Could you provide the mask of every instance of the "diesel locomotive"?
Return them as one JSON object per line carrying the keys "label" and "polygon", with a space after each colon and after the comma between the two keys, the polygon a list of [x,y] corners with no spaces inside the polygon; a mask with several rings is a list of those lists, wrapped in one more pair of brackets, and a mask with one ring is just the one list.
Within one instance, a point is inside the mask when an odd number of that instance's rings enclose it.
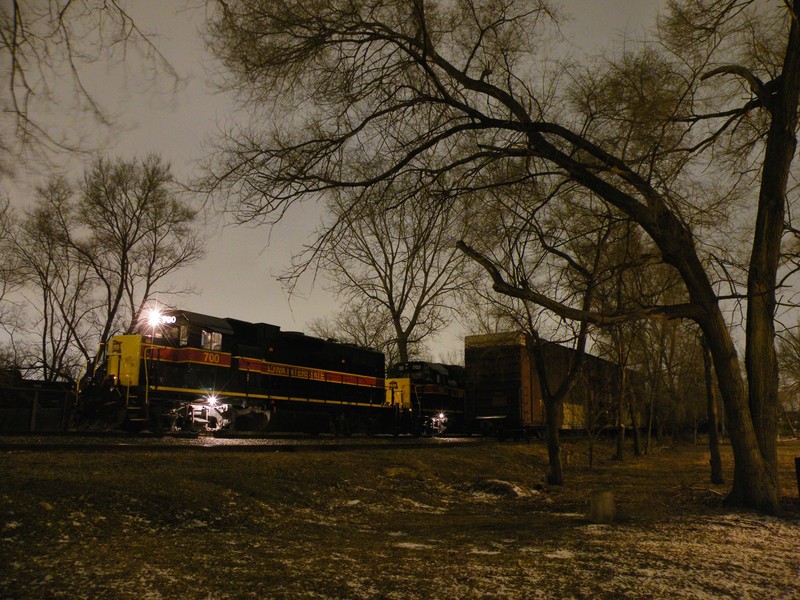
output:
{"label": "diesel locomotive", "polygon": [[82,426],[114,428],[125,426],[141,429],[215,431],[222,429],[351,433],[393,433],[414,432],[420,422],[409,397],[394,393],[385,385],[383,353],[364,348],[287,331],[266,323],[251,323],[231,318],[219,318],[182,310],[157,312],[133,334],[114,336],[106,346],[104,356],[95,372],[84,379],[78,394]]}

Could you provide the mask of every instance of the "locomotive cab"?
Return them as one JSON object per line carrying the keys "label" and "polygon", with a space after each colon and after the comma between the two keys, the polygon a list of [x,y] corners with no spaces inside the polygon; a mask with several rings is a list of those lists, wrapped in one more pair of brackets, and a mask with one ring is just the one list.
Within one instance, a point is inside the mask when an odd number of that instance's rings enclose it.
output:
{"label": "locomotive cab", "polygon": [[230,383],[231,351],[233,330],[225,319],[184,311],[167,311],[152,314],[140,330],[144,345],[142,356],[146,379],[145,384],[148,404],[157,401],[160,426],[167,425],[170,429],[219,430],[230,423],[231,404],[226,401],[224,394]]}

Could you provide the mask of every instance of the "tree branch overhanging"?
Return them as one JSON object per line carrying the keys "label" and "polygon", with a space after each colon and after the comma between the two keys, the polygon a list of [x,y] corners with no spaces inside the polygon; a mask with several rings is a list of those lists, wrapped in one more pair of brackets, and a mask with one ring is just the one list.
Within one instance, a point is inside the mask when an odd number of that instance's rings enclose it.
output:
{"label": "tree branch overhanging", "polygon": [[644,306],[630,310],[612,313],[602,313],[584,309],[579,309],[565,305],[528,287],[518,287],[507,282],[500,271],[489,258],[461,240],[457,244],[458,249],[484,268],[493,281],[493,289],[499,293],[534,303],[564,318],[601,326],[606,326],[619,323],[643,319],[679,319],[683,318],[696,319],[702,315],[702,309],[697,305],[692,303],[657,306]]}

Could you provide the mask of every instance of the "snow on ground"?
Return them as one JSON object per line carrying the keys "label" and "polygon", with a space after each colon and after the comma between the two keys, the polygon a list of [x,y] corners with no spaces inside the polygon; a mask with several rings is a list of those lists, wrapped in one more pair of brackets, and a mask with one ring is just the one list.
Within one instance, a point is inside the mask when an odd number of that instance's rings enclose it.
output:
{"label": "snow on ground", "polygon": [[[25,484],[0,492],[0,598],[36,599],[43,598],[329,598],[406,600],[471,598],[518,599],[553,598],[800,599],[800,519],[770,517],[744,512],[726,512],[716,503],[697,500],[699,492],[680,481],[675,493],[636,496],[636,486],[616,491],[622,513],[613,524],[592,524],[583,508],[590,484],[567,490],[542,490],[524,476],[496,478],[484,474],[445,479],[425,470],[432,456],[424,455],[417,468],[378,465],[355,483],[329,476],[318,481],[307,474],[294,486],[295,461],[269,477],[241,475],[229,477],[226,463],[209,477],[181,479],[171,494],[162,494],[160,477],[136,479],[137,485],[112,483],[95,491],[92,469],[57,472],[78,474],[59,494],[49,492],[57,478],[39,484],[40,470],[25,469]],[[328,474],[333,467],[319,459],[319,471]],[[194,465],[187,461],[174,471],[180,473]],[[644,491],[666,489],[663,482]]]}

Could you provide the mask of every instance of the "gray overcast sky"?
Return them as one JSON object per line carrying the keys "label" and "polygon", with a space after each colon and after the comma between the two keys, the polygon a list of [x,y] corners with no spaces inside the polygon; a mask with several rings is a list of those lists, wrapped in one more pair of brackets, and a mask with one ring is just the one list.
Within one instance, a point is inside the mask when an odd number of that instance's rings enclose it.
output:
{"label": "gray overcast sky", "polygon": [[[224,96],[213,93],[207,82],[212,61],[206,53],[198,30],[202,27],[204,11],[179,9],[187,3],[177,0],[137,0],[127,3],[130,11],[145,32],[158,34],[157,45],[187,84],[174,94],[162,95],[141,92],[141,82],[126,79],[119,74],[98,73],[96,92],[124,127],[108,147],[107,155],[129,158],[155,152],[171,163],[177,176],[183,180],[196,173],[196,162],[204,156],[203,141],[217,130],[217,124],[231,118],[230,104]],[[273,323],[287,330],[305,330],[308,320],[331,314],[340,308],[320,282],[312,287],[307,283],[300,290],[306,297],[289,300],[276,279],[320,219],[315,207],[308,205],[293,212],[289,218],[271,231],[265,228],[223,227],[213,221],[208,224],[208,257],[200,264],[179,274],[178,283],[193,285],[199,292],[179,302],[183,308],[212,315]],[[554,0],[572,20],[562,30],[581,52],[595,53],[627,33],[640,38],[653,23],[657,10],[667,0]],[[454,329],[431,348],[433,356],[461,349],[460,330]],[[22,182],[11,186],[12,197],[18,205],[27,194]],[[82,174],[82,166],[78,162],[68,174],[72,177]]]}

